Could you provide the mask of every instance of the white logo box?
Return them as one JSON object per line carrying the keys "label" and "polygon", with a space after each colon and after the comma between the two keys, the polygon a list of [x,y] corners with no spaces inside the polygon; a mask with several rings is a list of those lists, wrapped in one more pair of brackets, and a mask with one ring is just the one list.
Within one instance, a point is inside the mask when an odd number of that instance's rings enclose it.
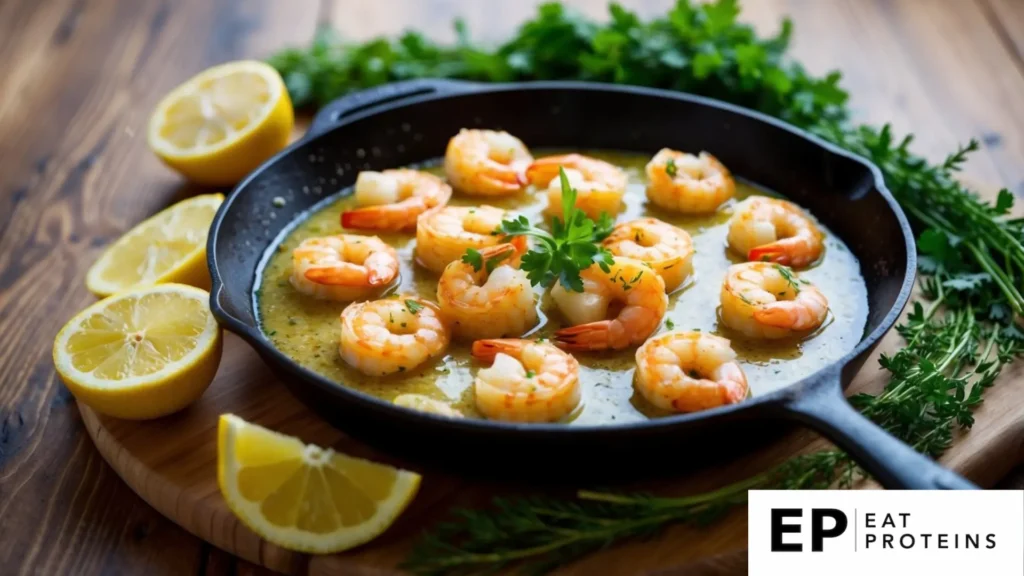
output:
{"label": "white logo box", "polygon": [[829,490],[825,491],[751,491],[749,495],[748,556],[750,576],[844,576],[880,576],[890,574],[932,576],[1024,576],[1024,491],[895,491]]}

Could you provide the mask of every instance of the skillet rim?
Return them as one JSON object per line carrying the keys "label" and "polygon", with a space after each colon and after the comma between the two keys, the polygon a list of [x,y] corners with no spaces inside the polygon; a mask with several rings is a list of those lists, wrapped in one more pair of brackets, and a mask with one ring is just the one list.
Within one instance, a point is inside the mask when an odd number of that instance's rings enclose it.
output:
{"label": "skillet rim", "polygon": [[[804,130],[769,115],[715,99],[681,92],[636,86],[574,81],[548,81],[492,83],[424,79],[407,82],[439,87],[436,91],[373,105],[372,101],[364,108],[324,128],[319,125],[320,116],[315,117],[307,134],[259,166],[232,190],[216,213],[207,239],[207,262],[211,279],[210,308],[218,322],[247,342],[266,362],[269,358],[302,384],[320,387],[324,393],[342,396],[346,400],[394,418],[410,419],[417,425],[440,427],[467,433],[514,433],[520,438],[548,437],[552,434],[574,436],[664,432],[693,425],[702,421],[747,416],[759,409],[782,405],[809,388],[837,379],[842,387],[841,371],[850,362],[873,347],[893,326],[908,302],[916,279],[917,259],[915,238],[906,215],[886,186],[881,170],[872,162]],[[287,156],[337,130],[371,116],[435,100],[525,90],[553,90],[611,92],[646,97],[665,98],[717,109],[753,120],[790,133],[829,153],[859,163],[872,175],[874,187],[896,218],[904,239],[906,262],[901,287],[893,304],[877,326],[844,355],[807,376],[771,392],[733,404],[700,411],[632,422],[572,426],[561,423],[516,423],[473,418],[450,418],[402,407],[334,381],[301,365],[275,347],[260,329],[232,316],[218,303],[225,284],[219,272],[216,250],[223,220],[234,202],[251,183]],[[254,302],[251,289],[246,304],[252,306]],[[288,388],[299,382],[281,383]]]}

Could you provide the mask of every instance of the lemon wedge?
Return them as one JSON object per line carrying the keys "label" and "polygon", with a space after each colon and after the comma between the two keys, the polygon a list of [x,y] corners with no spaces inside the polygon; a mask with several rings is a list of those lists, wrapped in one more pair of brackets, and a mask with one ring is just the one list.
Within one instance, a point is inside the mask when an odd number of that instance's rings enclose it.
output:
{"label": "lemon wedge", "polygon": [[53,360],[61,379],[77,399],[101,413],[127,419],[149,419],[169,414],[181,409],[200,397],[213,379],[220,361],[222,348],[221,331],[208,307],[209,294],[203,290],[181,284],[163,284],[124,292],[93,304],[70,320],[57,335],[53,348]]}
{"label": "lemon wedge", "polygon": [[287,144],[294,122],[292,105],[283,81],[277,71],[266,63],[255,61],[236,61],[209,68],[177,87],[159,103],[149,122],[147,140],[152,150],[169,166],[196,183],[217,186],[233,185]]}
{"label": "lemon wedge", "polygon": [[206,260],[206,241],[211,222],[224,199],[221,193],[197,196],[175,204],[138,225],[120,238],[104,252],[88,271],[86,278],[87,288],[99,298],[131,288],[158,283],[175,282],[208,289],[210,281]]}
{"label": "lemon wedge", "polygon": [[303,444],[299,439],[271,431],[230,414],[220,416],[218,431],[218,480],[221,492],[235,515],[247,526],[266,540],[288,549],[309,553],[334,553],[365,543],[385,531],[412,500],[418,489],[421,477],[415,473],[351,457],[326,448]]}

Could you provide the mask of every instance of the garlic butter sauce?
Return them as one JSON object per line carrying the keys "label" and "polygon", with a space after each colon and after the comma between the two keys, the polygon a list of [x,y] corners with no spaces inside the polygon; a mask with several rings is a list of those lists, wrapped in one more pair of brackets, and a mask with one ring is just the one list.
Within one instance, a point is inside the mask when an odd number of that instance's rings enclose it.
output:
{"label": "garlic butter sauce", "polygon": [[[817,285],[828,299],[830,310],[824,326],[803,341],[748,341],[720,326],[717,317],[721,284],[728,266],[743,261],[726,246],[727,222],[737,202],[752,194],[773,194],[738,180],[736,197],[711,215],[689,216],[661,211],[648,203],[644,191],[646,157],[634,153],[586,153],[626,169],[630,182],[617,222],[652,216],[687,230],[694,240],[693,275],[669,296],[669,307],[659,331],[674,329],[701,330],[729,338],[748,379],[752,396],[767,393],[803,378],[847,354],[862,338],[868,311],[866,287],[856,258],[842,242],[825,228],[825,256],[813,267],[798,274]],[[390,401],[399,394],[418,393],[446,402],[471,417],[479,417],[472,400],[472,378],[479,365],[470,359],[469,345],[453,342],[446,355],[419,367],[390,377],[369,377],[347,366],[338,355],[339,315],[347,303],[315,300],[294,291],[288,280],[292,267],[291,251],[306,238],[342,233],[340,213],[353,205],[352,198],[335,196],[321,202],[280,235],[265,255],[255,296],[261,328],[277,348],[300,364],[340,384]],[[648,404],[633,388],[634,348],[617,352],[579,353],[582,401],[569,424],[625,423],[666,414]],[[376,234],[397,249],[401,262],[401,291],[435,301],[438,276],[414,264],[415,232]],[[517,198],[480,200],[455,194],[451,205],[490,204],[526,215],[532,222],[541,222],[546,195],[531,190]],[[548,297],[538,288],[541,324],[528,337],[548,337],[562,324]],[[441,174],[437,162],[428,171]]]}

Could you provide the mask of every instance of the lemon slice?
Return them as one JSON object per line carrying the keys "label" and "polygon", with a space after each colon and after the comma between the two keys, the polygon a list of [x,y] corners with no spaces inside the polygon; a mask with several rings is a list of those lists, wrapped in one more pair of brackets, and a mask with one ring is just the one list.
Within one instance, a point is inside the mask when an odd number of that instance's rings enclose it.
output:
{"label": "lemon slice", "polygon": [[173,205],[133,228],[107,249],[88,271],[86,279],[87,288],[100,298],[130,288],[159,283],[176,282],[209,289],[210,280],[206,260],[206,241],[211,222],[224,198],[220,193],[193,197]]}
{"label": "lemon slice", "polygon": [[221,492],[236,516],[247,526],[266,540],[288,549],[310,553],[334,553],[365,543],[385,531],[416,495],[420,481],[419,474],[355,458],[316,446],[303,444],[299,439],[274,432],[230,414],[220,416],[218,431],[218,480]]}
{"label": "lemon slice", "polygon": [[213,379],[220,361],[222,348],[221,331],[208,307],[209,294],[203,290],[181,284],[163,284],[125,292],[95,303],[71,319],[61,330],[54,341],[53,354],[54,364],[62,380],[77,399],[101,413],[126,419],[143,419],[154,418],[175,412],[199,398]]}
{"label": "lemon slice", "polygon": [[236,61],[209,68],[177,87],[159,103],[150,120],[147,139],[151,148],[164,162],[187,178],[200,184],[222,186],[233,185],[266,160],[286,146],[294,123],[294,112],[283,81],[277,71],[266,63],[255,61]]}

